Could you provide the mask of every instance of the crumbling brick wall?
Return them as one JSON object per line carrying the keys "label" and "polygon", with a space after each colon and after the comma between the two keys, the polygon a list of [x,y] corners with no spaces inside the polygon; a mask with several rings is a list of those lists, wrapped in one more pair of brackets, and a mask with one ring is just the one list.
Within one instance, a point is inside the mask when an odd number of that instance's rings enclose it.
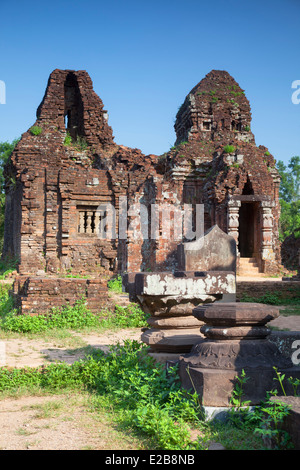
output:
{"label": "crumbling brick wall", "polygon": [[73,279],[54,277],[51,278],[30,276],[18,276],[14,282],[13,293],[16,299],[16,306],[20,308],[20,313],[24,314],[35,315],[50,312],[52,308],[60,309],[66,306],[74,306],[76,302],[83,298],[89,310],[96,313],[106,306],[108,298],[107,295],[107,288],[105,279]]}

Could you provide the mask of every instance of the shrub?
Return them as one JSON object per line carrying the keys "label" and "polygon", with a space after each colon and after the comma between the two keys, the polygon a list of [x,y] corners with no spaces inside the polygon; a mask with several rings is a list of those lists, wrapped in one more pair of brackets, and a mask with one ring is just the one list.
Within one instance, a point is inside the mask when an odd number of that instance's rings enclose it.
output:
{"label": "shrub", "polygon": [[86,150],[88,146],[87,142],[84,137],[77,136],[76,143],[75,141],[74,145],[78,150]]}
{"label": "shrub", "polygon": [[38,126],[32,126],[30,129],[31,134],[37,136],[41,134],[42,132],[42,128]]}
{"label": "shrub", "polygon": [[66,146],[70,146],[72,143],[72,138],[68,131],[67,131],[64,141],[64,145]]}
{"label": "shrub", "polygon": [[224,150],[225,153],[232,153],[237,149],[232,145],[226,145],[223,150]]}
{"label": "shrub", "polygon": [[122,277],[123,276],[119,275],[115,278],[113,278],[108,281],[108,290],[114,292],[118,293],[122,293]]}
{"label": "shrub", "polygon": [[108,312],[107,317],[101,320],[101,325],[106,328],[113,328],[117,327],[122,328],[136,328],[143,327],[147,326],[146,318],[149,317],[143,311],[137,304],[131,303],[128,307],[123,307],[116,304],[114,312]]}
{"label": "shrub", "polygon": [[77,301],[74,306],[67,306],[61,309],[54,308],[47,314],[41,314],[34,316],[18,314],[17,310],[12,310],[12,299],[9,297],[6,301],[6,305],[1,313],[1,303],[0,306],[0,315],[2,315],[1,329],[5,331],[28,333],[36,333],[55,328],[71,328],[75,329],[80,328],[98,326],[100,325],[100,317],[94,314],[87,309],[84,299]]}

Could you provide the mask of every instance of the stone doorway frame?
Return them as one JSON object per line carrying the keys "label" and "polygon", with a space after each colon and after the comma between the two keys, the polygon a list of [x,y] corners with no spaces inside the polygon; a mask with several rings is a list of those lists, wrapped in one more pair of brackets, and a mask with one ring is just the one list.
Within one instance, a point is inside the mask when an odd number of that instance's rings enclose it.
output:
{"label": "stone doorway frame", "polygon": [[272,212],[275,205],[275,203],[269,196],[244,195],[235,195],[229,197],[227,201],[227,233],[235,239],[237,250],[237,267],[239,264],[240,255],[239,248],[239,212],[242,202],[259,202],[259,212],[260,222],[259,226],[260,230],[260,243],[258,247],[257,256],[258,256],[257,260],[259,267],[261,273],[267,272],[269,264],[273,264],[275,260],[275,254],[273,248],[273,221],[274,217]]}

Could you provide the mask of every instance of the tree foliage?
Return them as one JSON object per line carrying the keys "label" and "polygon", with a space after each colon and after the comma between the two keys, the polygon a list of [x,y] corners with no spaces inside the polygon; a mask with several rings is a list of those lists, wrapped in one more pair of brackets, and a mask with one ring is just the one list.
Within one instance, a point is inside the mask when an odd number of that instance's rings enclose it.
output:
{"label": "tree foliage", "polygon": [[281,176],[280,193],[281,216],[280,219],[280,238],[282,242],[289,235],[294,234],[295,238],[300,238],[300,156],[293,156],[287,166],[281,161],[277,161],[277,168]]}
{"label": "tree foliage", "polygon": [[5,183],[3,174],[5,165],[8,161],[19,139],[16,139],[11,142],[0,142],[0,253],[2,250],[4,231],[4,223],[5,201],[5,192],[4,183]]}

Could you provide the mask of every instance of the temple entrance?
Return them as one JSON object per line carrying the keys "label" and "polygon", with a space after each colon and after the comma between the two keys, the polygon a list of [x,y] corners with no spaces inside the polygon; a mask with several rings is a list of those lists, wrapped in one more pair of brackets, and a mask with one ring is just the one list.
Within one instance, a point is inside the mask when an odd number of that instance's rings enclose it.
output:
{"label": "temple entrance", "polygon": [[257,253],[257,211],[258,207],[256,202],[242,202],[239,211],[239,247],[240,257],[244,257],[249,258],[255,257]]}

